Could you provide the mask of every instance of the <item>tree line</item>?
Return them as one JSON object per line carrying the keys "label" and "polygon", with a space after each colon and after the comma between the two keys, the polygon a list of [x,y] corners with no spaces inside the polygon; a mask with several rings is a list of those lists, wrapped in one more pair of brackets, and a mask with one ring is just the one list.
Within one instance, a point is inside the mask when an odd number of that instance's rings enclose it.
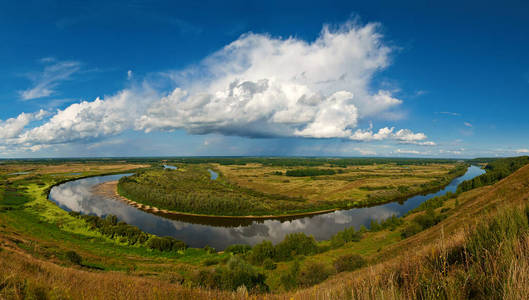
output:
{"label": "tree line", "polygon": [[86,222],[90,228],[90,229],[95,230],[108,237],[130,245],[144,245],[151,249],[161,251],[176,251],[186,249],[187,247],[185,243],[172,237],[160,237],[148,234],[144,232],[137,227],[118,220],[118,218],[114,215],[108,215],[104,218],[93,215],[85,215],[71,211],[70,215]]}
{"label": "tree line", "polygon": [[508,176],[529,163],[529,156],[523,156],[519,157],[505,158],[495,160],[488,163],[485,168],[486,173],[467,181],[462,182],[458,187],[457,192],[463,192],[479,187],[493,184]]}

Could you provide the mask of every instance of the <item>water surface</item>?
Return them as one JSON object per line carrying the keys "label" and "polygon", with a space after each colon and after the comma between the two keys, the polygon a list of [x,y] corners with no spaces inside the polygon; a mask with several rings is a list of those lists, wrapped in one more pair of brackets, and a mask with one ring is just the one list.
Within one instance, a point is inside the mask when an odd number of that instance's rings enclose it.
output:
{"label": "water surface", "polygon": [[211,180],[215,180],[218,178],[219,174],[216,172],[210,169],[208,169],[208,171],[210,174],[210,178]]}
{"label": "water surface", "polygon": [[313,236],[318,240],[328,239],[337,232],[352,226],[358,229],[362,225],[367,227],[372,220],[382,220],[394,215],[400,216],[419,205],[426,200],[436,196],[442,195],[449,191],[455,192],[460,182],[482,175],[485,171],[475,166],[471,166],[464,175],[455,179],[448,185],[440,191],[426,195],[420,195],[412,197],[401,203],[395,202],[371,207],[343,210],[312,216],[263,220],[225,219],[218,218],[208,219],[192,217],[164,216],[148,213],[128,205],[123,202],[92,193],[93,187],[103,182],[112,181],[132,174],[111,175],[88,178],[72,181],[56,186],[51,189],[49,198],[67,211],[76,211],[86,214],[97,215],[103,217],[109,214],[116,215],[119,219],[129,224],[137,226],[146,232],[162,236],[172,236],[185,242],[192,247],[202,247],[208,245],[220,250],[234,243],[253,245],[263,240],[271,240],[274,244],[281,241],[287,233],[302,232]]}

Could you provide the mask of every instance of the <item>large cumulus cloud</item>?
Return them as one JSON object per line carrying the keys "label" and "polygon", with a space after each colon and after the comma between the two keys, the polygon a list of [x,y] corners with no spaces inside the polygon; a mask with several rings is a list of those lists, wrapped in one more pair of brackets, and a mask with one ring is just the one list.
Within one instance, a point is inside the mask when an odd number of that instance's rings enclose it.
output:
{"label": "large cumulus cloud", "polygon": [[393,96],[390,91],[382,90],[369,91],[374,73],[389,65],[389,56],[391,49],[383,44],[376,23],[358,27],[349,22],[335,31],[325,27],[318,38],[311,43],[295,38],[280,39],[260,34],[246,34],[206,59],[194,72],[201,76],[196,80],[186,80],[189,84],[186,91],[178,89],[168,96],[153,104],[137,123],[138,128],[148,131],[158,129],[166,130],[183,128],[193,133],[208,133],[213,132],[251,136],[294,136],[318,138],[349,138],[361,118],[368,118],[403,103]]}
{"label": "large cumulus cloud", "polygon": [[167,93],[153,90],[145,83],[139,87],[124,90],[110,97],[77,103],[55,113],[44,124],[24,130],[32,119],[23,114],[0,124],[14,129],[0,137],[4,143],[24,145],[46,145],[96,139],[117,134],[129,129],[146,131],[183,129],[193,134],[219,133],[225,135],[260,137],[338,138],[359,141],[376,141],[390,139],[398,142],[422,145],[433,145],[423,133],[415,133],[407,129],[396,130],[392,127],[385,127],[373,132],[372,127],[365,129],[358,128],[360,121],[375,119],[398,107],[403,102],[388,90],[374,88],[373,78],[376,73],[389,65],[391,49],[384,44],[376,24],[358,25],[348,23],[332,30],[325,26],[315,41],[309,42],[294,37],[284,38],[272,37],[268,35],[248,33],[214,53],[195,66],[174,73],[176,87]]}

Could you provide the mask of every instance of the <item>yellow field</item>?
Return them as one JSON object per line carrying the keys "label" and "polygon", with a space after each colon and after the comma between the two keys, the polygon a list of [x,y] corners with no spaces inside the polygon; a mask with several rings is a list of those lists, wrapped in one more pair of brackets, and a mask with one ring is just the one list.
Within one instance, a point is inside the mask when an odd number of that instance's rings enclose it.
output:
{"label": "yellow field", "polygon": [[[402,166],[391,164],[360,166],[349,166],[345,168],[338,168],[344,173],[332,175],[312,177],[294,177],[285,175],[286,171],[294,169],[299,167],[271,167],[258,164],[248,164],[244,166],[218,165],[216,167],[229,182],[264,193],[278,194],[291,197],[301,197],[313,202],[321,201],[358,200],[366,200],[369,196],[387,198],[402,196],[415,193],[425,189],[424,185],[433,185],[437,181],[448,181],[448,172],[457,166],[454,164],[431,164],[423,166],[417,165],[410,165]],[[407,192],[399,191],[399,187],[407,187]],[[279,171],[284,175],[275,175]],[[329,167],[319,167],[324,170]]]}

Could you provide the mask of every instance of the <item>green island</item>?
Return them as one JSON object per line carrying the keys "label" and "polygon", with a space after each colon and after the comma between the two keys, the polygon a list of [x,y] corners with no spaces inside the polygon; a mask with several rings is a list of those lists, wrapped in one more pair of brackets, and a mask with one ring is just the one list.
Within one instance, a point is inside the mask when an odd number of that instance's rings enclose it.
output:
{"label": "green island", "polygon": [[[439,187],[458,174],[458,162],[432,162],[421,160],[400,163],[392,162],[336,165],[316,159],[301,159],[279,165],[278,159],[243,159],[234,163],[233,159],[169,159],[178,169],[171,171],[160,169],[161,159],[20,160],[4,161],[0,164],[0,299],[164,299],[171,298],[246,299],[316,299],[419,298],[423,299],[496,298],[519,299],[527,295],[526,277],[528,273],[529,196],[529,157],[467,160],[461,164],[480,164],[488,172],[460,185],[457,191],[429,199],[401,217],[392,216],[380,221],[373,220],[368,227],[346,228],[325,241],[301,233],[289,233],[279,244],[265,241],[252,245],[234,244],[219,252],[211,247],[194,248],[175,238],[152,235],[111,215],[100,217],[65,211],[47,198],[50,189],[57,184],[85,177],[122,173],[136,173],[131,178],[164,185],[172,180],[193,184],[178,190],[184,193],[192,188],[204,190],[197,199],[239,197],[249,201],[312,203],[318,196],[297,199],[299,193],[304,193],[322,181],[324,185],[360,182],[346,193],[338,193],[329,198],[339,202],[352,193],[365,196],[361,200],[384,198],[384,202],[398,194],[400,186],[408,186],[407,195],[424,190],[424,184]],[[310,176],[287,176],[286,171],[310,169]],[[265,193],[285,180],[294,188]],[[220,173],[218,181],[210,179],[206,170],[211,167]],[[335,174],[314,174],[313,169],[334,170]],[[279,205],[261,213],[284,211]],[[241,206],[253,214],[257,206]],[[402,181],[390,174],[402,174]],[[201,212],[208,213],[206,204]],[[302,206],[298,210],[315,208]]]}
{"label": "green island", "polygon": [[[222,216],[282,216],[374,205],[405,199],[411,196],[442,188],[456,177],[464,174],[469,164],[449,160],[349,159],[336,159],[331,161],[324,159],[314,159],[307,161],[291,159],[276,159],[269,161],[254,160],[224,161],[186,159],[186,161],[167,161],[169,165],[174,165],[178,169],[151,168],[120,179],[117,187],[119,194],[132,201],[160,209],[181,213]],[[212,180],[208,171],[212,169],[219,173],[218,179]]]}

